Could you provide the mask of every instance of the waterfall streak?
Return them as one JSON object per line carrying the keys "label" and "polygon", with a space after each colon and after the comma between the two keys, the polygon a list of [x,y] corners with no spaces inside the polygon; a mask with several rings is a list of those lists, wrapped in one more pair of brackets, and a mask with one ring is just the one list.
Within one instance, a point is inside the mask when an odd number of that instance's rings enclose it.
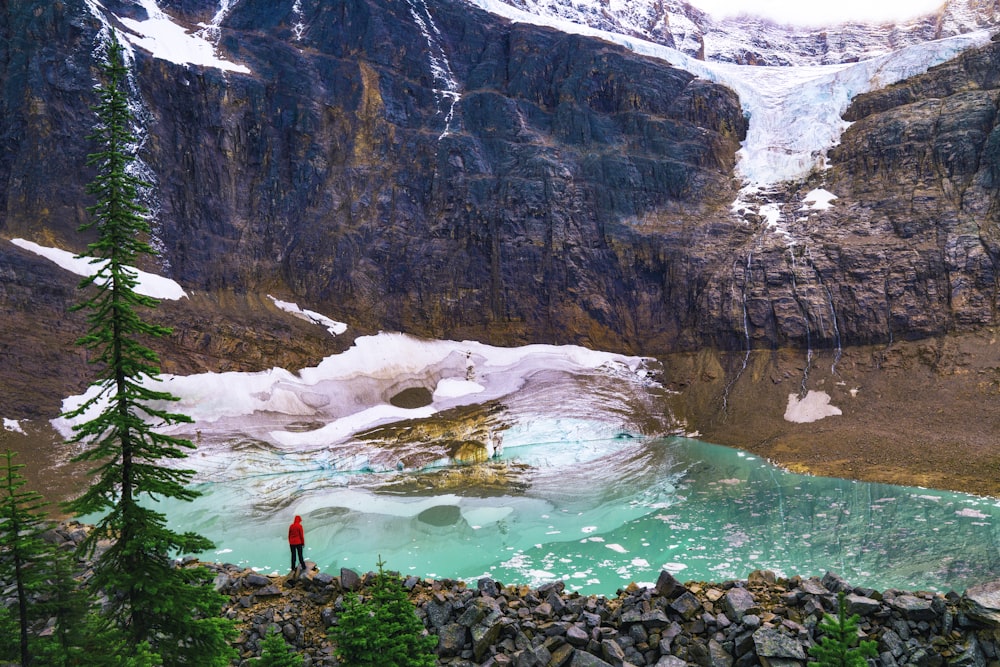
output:
{"label": "waterfall streak", "polygon": [[[436,25],[424,0],[407,0],[412,16],[428,44],[428,58],[431,74],[436,86],[434,91],[438,98],[438,113],[444,113],[445,119],[445,126],[438,138],[442,139],[451,132],[451,123],[454,117],[455,107],[461,96],[459,85],[452,71],[441,41],[441,34]],[[442,102],[447,103],[448,107],[447,112],[441,109]]]}

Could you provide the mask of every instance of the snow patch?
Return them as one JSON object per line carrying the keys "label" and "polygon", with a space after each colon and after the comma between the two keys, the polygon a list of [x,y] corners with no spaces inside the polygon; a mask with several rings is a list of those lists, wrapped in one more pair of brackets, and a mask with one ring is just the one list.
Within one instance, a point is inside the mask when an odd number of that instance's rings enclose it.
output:
{"label": "snow patch", "polygon": [[270,295],[268,295],[276,307],[299,318],[325,327],[331,335],[336,336],[340,335],[346,332],[347,328],[347,324],[332,319],[314,311],[302,309],[296,304],[280,300]]}
{"label": "snow patch", "polygon": [[25,434],[25,432],[22,428],[19,421],[17,420],[7,418],[3,418],[3,426],[4,430],[22,434]]}
{"label": "snow patch", "polygon": [[120,22],[131,32],[124,34],[130,43],[149,52],[153,57],[179,64],[201,66],[242,73],[251,73],[247,67],[219,58],[215,52],[215,47],[204,35],[206,30],[217,37],[218,29],[218,22],[229,10],[230,2],[225,0],[212,25],[199,32],[192,34],[160,9],[155,0],[137,0],[147,13],[147,20],[139,21],[129,18],[119,17]]}
{"label": "snow patch", "polygon": [[832,200],[837,199],[837,196],[822,188],[818,188],[807,193],[803,199],[803,205],[800,210],[804,211],[813,210],[821,211],[826,210],[832,207]]}
{"label": "snow patch", "polygon": [[801,399],[794,393],[788,395],[788,402],[784,416],[784,420],[795,423],[809,423],[817,421],[826,417],[842,415],[842,410],[830,404],[831,398],[826,392],[810,390],[805,397]]}
{"label": "snow patch", "polygon": [[[19,238],[14,238],[10,242],[24,249],[39,255],[58,265],[62,268],[75,274],[86,277],[96,275],[102,264],[94,258],[85,256],[79,256],[67,251],[55,248],[47,247]],[[177,282],[167,278],[128,267],[136,275],[138,283],[134,291],[140,294],[162,300],[178,300],[188,296]]]}

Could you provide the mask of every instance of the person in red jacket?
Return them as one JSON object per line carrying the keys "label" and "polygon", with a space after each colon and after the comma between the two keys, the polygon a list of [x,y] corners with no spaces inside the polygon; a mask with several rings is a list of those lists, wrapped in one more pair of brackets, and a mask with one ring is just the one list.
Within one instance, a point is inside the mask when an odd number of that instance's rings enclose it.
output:
{"label": "person in red jacket", "polygon": [[296,515],[293,523],[289,526],[288,533],[288,538],[291,554],[291,569],[295,570],[296,564],[296,555],[303,570],[306,566],[303,557],[303,550],[305,542],[304,537],[304,530],[301,521],[301,517]]}

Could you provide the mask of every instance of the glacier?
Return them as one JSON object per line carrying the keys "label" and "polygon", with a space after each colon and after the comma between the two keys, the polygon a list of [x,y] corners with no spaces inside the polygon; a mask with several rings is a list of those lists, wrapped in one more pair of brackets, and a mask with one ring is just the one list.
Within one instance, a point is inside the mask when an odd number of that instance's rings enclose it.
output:
{"label": "glacier", "polygon": [[638,54],[659,59],[701,78],[727,86],[736,91],[749,124],[747,136],[738,154],[737,174],[746,188],[757,190],[769,188],[784,182],[800,180],[825,167],[827,151],[839,143],[840,136],[850,123],[840,118],[853,97],[888,85],[923,72],[966,50],[989,43],[990,31],[983,30],[913,45],[859,63],[784,67],[737,65],[699,60],[675,49],[642,39],[603,31],[565,19],[528,13],[498,0],[467,0],[470,4],[512,21],[550,27],[569,33],[594,37],[620,45]]}

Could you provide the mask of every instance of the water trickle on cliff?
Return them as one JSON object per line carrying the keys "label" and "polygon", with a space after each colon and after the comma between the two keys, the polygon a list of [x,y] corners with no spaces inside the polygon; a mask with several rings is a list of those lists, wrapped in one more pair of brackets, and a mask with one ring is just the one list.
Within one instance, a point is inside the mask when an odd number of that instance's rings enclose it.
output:
{"label": "water trickle on cliff", "polygon": [[[427,43],[427,56],[432,78],[437,86],[434,91],[438,97],[439,113],[444,115],[444,128],[438,139],[442,139],[450,134],[456,106],[461,97],[460,86],[452,72],[448,58],[443,46],[441,34],[435,23],[425,0],[407,0],[411,14]],[[448,106],[445,111],[442,105]]]}

